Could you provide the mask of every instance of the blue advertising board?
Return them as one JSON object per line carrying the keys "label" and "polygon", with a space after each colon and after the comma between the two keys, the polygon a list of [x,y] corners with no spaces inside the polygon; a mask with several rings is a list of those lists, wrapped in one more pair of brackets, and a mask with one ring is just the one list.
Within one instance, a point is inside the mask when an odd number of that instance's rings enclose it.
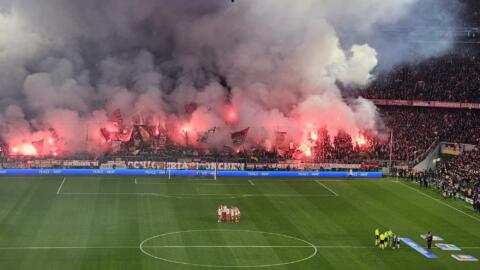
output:
{"label": "blue advertising board", "polygon": [[421,246],[411,239],[409,238],[405,238],[401,237],[400,240],[424,256],[429,259],[434,259],[438,258],[437,255],[434,254],[428,250]]}
{"label": "blue advertising board", "polygon": [[[122,175],[143,176],[153,175],[192,176],[213,176],[216,171],[208,170],[157,170],[135,169],[0,169],[0,175]],[[217,171],[217,177],[276,177],[329,178],[379,178],[383,177],[382,172],[361,172],[333,171]]]}

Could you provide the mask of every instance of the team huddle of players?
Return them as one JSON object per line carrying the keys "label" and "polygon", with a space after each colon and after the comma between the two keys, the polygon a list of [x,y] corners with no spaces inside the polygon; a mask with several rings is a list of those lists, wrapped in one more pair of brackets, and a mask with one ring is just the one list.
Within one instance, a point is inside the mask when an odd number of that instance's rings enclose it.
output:
{"label": "team huddle of players", "polygon": [[375,246],[377,246],[383,250],[384,249],[390,247],[393,249],[400,248],[400,239],[399,235],[396,234],[389,230],[383,233],[380,233],[379,229],[375,229]]}
{"label": "team huddle of players", "polygon": [[217,210],[217,222],[220,223],[224,221],[227,222],[233,223],[237,223],[240,221],[241,215],[240,211],[238,207],[232,206],[230,208],[225,205],[220,205]]}

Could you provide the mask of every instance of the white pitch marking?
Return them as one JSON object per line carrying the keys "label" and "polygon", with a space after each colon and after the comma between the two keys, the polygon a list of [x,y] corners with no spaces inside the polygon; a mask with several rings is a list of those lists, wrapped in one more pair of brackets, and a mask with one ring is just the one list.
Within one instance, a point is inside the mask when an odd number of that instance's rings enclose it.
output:
{"label": "white pitch marking", "polygon": [[255,186],[255,185],[252,180],[249,179],[248,182],[251,184],[249,185]]}
{"label": "white pitch marking", "polygon": [[[64,250],[73,249],[138,249],[138,246],[18,246],[16,247],[0,247],[0,250],[57,250],[66,249]],[[154,246],[156,245],[150,246],[145,245],[142,247],[150,249],[173,248],[312,248],[312,246],[247,246]],[[368,246],[359,246],[337,245],[312,245],[319,249],[373,249],[378,247]],[[480,246],[473,246],[469,247],[458,247],[464,249],[480,249]],[[433,247],[433,248],[437,249],[437,247]]]}
{"label": "white pitch marking", "polygon": [[185,183],[181,183],[177,182],[173,183],[162,183],[144,182],[140,182],[139,185],[189,185],[187,184],[206,186],[249,186],[249,184],[229,184],[223,183],[225,184],[219,183],[193,183],[189,182]]}
{"label": "white pitch marking", "polygon": [[92,196],[99,195],[124,195],[137,196],[135,195],[142,196],[155,196],[169,198],[177,198],[182,199],[200,197],[216,196],[236,198],[247,197],[338,197],[335,195],[313,194],[312,195],[290,194],[230,194],[174,194],[170,195],[166,194],[152,193],[93,193],[89,192],[73,193],[72,192],[68,193],[63,192],[58,195],[88,195]]}
{"label": "white pitch marking", "polygon": [[334,194],[334,196],[338,197],[339,195],[334,191],[328,187],[324,184],[317,180],[314,181],[326,189],[333,194]]}
{"label": "white pitch marking", "polygon": [[156,193],[89,193],[83,192],[81,193],[62,193],[59,195],[130,195],[147,196],[161,196],[160,194]]}
{"label": "white pitch marking", "polygon": [[312,246],[305,246],[307,245],[299,246],[286,246],[278,245],[280,246],[264,245],[257,246],[253,245],[216,245],[218,246],[212,245],[190,245],[192,246],[186,245],[178,245],[158,246],[149,246],[145,245],[142,247],[146,248],[150,248],[154,249],[159,248],[312,248]]}
{"label": "white pitch marking", "polygon": [[143,248],[150,248],[154,249],[167,248],[310,248],[315,247],[321,249],[372,249],[378,247],[370,246],[346,246],[324,245],[314,245],[310,246],[304,245],[296,245],[298,246],[291,245],[287,245],[283,246],[283,245],[274,246],[264,245],[258,246],[250,245],[252,246],[246,245],[221,245],[217,246],[201,245],[190,246],[186,245],[158,246],[154,246],[156,245],[150,246],[144,245]]}
{"label": "white pitch marking", "polygon": [[66,177],[64,177],[58,189],[56,194],[59,195],[62,188],[66,180]]}
{"label": "white pitch marking", "polygon": [[[312,258],[317,254],[318,250],[315,245],[305,240],[292,236],[276,233],[271,233],[258,231],[244,230],[210,229],[212,230],[193,230],[172,232],[158,235],[148,238],[144,240],[140,243],[139,247],[142,253],[152,258],[168,262],[185,265],[192,266],[223,268],[254,268],[280,266],[298,263],[308,260]],[[257,233],[269,235],[278,236],[299,241],[306,245],[308,245],[313,249],[313,253],[303,258],[280,263],[257,265],[235,265],[237,266],[229,265],[202,264],[200,264],[187,262],[174,260],[154,255],[144,250],[145,243],[154,239],[164,237],[169,235],[185,233],[204,232],[211,232],[213,231],[227,231],[238,232]]]}
{"label": "white pitch marking", "polygon": [[134,180],[134,181],[136,185],[138,184],[137,179],[136,177]]}
{"label": "white pitch marking", "polygon": [[418,190],[402,182],[398,182],[402,185],[408,188],[425,196],[437,202],[454,210],[467,216],[475,220],[480,222],[480,218],[478,218],[467,213],[450,205],[450,204],[444,202],[425,193]]}
{"label": "white pitch marking", "polygon": [[47,250],[66,249],[138,249],[138,246],[33,246],[31,247],[25,246],[21,247],[0,247],[0,250]]}
{"label": "white pitch marking", "polygon": [[[240,194],[234,195],[236,194],[231,194],[231,196],[244,197],[336,197],[339,195],[334,195],[314,194],[310,194],[312,195],[306,194],[262,194]],[[219,195],[224,195],[222,194],[216,194]]]}

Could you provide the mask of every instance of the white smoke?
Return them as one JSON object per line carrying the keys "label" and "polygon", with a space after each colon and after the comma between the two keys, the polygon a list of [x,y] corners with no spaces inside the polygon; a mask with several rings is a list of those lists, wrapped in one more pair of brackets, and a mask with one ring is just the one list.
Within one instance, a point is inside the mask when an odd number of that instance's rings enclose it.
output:
{"label": "white smoke", "polygon": [[[248,127],[252,128],[251,142],[264,141],[265,146],[271,145],[275,131],[288,131],[290,139],[301,140],[307,128],[325,126],[334,133],[342,129],[355,136],[362,130],[375,130],[378,119],[375,107],[366,100],[357,100],[350,107],[342,99],[336,84],[363,86],[372,79],[372,70],[378,65],[377,48],[361,39],[352,41],[355,36],[375,36],[374,29],[383,24],[393,25],[408,16],[419,0],[239,0],[232,4],[226,0],[187,1],[79,0],[46,0],[33,2],[28,0],[2,0],[0,4],[0,122],[2,138],[12,145],[36,140],[53,127],[72,152],[85,150],[85,141],[90,140],[101,144],[100,128],[108,122],[108,114],[119,108],[127,118],[142,114],[146,121],[154,122],[170,130],[172,138],[179,143],[183,142],[182,128],[189,127],[193,143],[196,136],[215,126],[219,128],[208,143],[216,148],[229,143],[228,133]],[[225,115],[231,105],[239,115],[235,125],[225,123]],[[191,116],[185,113],[185,104],[196,102],[199,107]]]}

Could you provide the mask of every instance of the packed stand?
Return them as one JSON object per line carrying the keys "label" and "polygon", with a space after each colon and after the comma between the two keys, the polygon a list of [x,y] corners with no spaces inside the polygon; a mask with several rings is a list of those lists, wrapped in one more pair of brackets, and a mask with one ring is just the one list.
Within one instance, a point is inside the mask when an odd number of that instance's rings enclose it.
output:
{"label": "packed stand", "polygon": [[432,179],[435,186],[445,197],[456,198],[458,197],[462,198],[464,197],[472,200],[475,210],[480,212],[480,200],[479,196],[480,190],[480,152],[477,147],[477,150],[466,152],[461,156],[450,159],[439,166],[433,176]]}
{"label": "packed stand", "polygon": [[448,158],[444,157],[442,163],[438,164],[436,170],[429,170],[425,172],[416,172],[412,170],[401,170],[397,172],[397,176],[419,183],[422,188],[430,188],[442,194],[445,199],[461,199],[471,203],[475,211],[480,212],[480,153],[479,148],[469,152],[465,152],[460,156]]}
{"label": "packed stand", "polygon": [[463,53],[453,53],[423,61],[419,63],[405,64],[397,67],[392,71],[380,74],[374,82],[365,90],[361,94],[364,98],[375,99],[414,100],[462,102],[480,103],[480,56],[467,51]]}
{"label": "packed stand", "polygon": [[[427,108],[402,107],[382,107],[380,111],[382,115],[386,126],[393,131],[393,159],[398,160],[406,160],[411,161],[426,151],[434,142],[439,141],[476,144],[480,143],[480,111],[468,110],[435,109]],[[386,143],[377,145],[375,151],[381,153],[380,156],[386,156],[390,146]]]}
{"label": "packed stand", "polygon": [[[364,140],[363,144],[356,141],[348,134],[344,132],[337,134],[330,134],[325,130],[319,130],[318,140],[311,148],[311,156],[306,156],[296,147],[287,150],[275,149],[266,149],[261,147],[249,146],[242,147],[238,152],[228,147],[219,150],[197,149],[183,146],[169,145],[166,149],[159,151],[149,151],[147,146],[144,151],[134,155],[128,153],[106,154],[102,156],[95,156],[94,159],[107,160],[118,158],[125,160],[175,161],[182,159],[209,161],[272,163],[296,159],[327,163],[357,163],[385,161],[390,159],[390,134],[393,139],[391,160],[412,162],[419,159],[436,141],[478,144],[480,143],[480,111],[474,110],[439,109],[429,108],[381,106],[379,111],[385,127],[380,133],[362,133]],[[21,161],[23,157],[11,157],[7,155],[2,158],[4,163],[10,163],[14,161]],[[75,157],[62,157],[73,159],[84,159]],[[93,158],[86,155],[87,159]]]}

